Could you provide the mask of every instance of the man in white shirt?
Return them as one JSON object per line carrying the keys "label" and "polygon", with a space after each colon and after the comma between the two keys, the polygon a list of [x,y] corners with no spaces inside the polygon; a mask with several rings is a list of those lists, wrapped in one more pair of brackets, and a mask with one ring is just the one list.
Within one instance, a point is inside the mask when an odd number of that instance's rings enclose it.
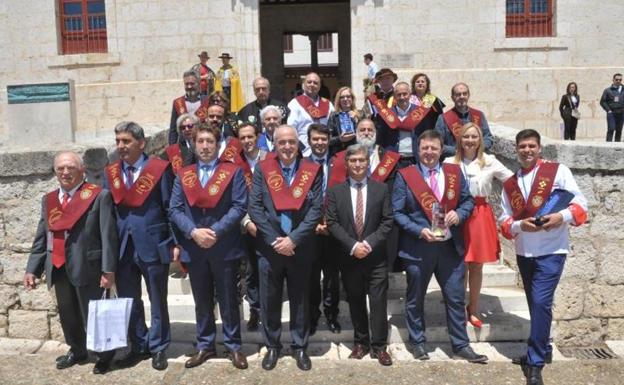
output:
{"label": "man in white shirt", "polygon": [[[541,148],[539,132],[527,128],[516,135],[516,150],[521,167],[517,174],[511,177],[505,182],[502,197],[501,233],[508,239],[514,239],[518,265],[522,278],[528,302],[531,319],[531,330],[528,342],[527,354],[512,361],[526,367],[527,384],[533,385],[542,384],[541,371],[544,365],[552,360],[552,348],[550,344],[550,331],[552,319],[552,308],[555,291],[561,275],[569,248],[568,224],[578,226],[584,223],[587,217],[587,201],[578,187],[570,170],[566,166],[553,162],[545,162],[540,158]],[[552,192],[563,189],[574,196],[566,207],[555,212],[541,215],[540,210],[543,204],[552,198]],[[534,184],[538,184],[539,188],[532,189]]]}

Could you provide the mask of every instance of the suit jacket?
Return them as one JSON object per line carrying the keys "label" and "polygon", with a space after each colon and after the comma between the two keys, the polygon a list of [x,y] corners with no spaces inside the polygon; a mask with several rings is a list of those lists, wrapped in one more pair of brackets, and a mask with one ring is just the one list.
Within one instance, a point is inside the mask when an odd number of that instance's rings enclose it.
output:
{"label": "suit jacket", "polygon": [[[369,178],[367,184],[367,196],[363,237],[373,250],[365,259],[369,261],[380,261],[385,259],[385,241],[392,229],[393,222],[392,209],[390,203],[390,195],[387,185],[376,181]],[[341,255],[344,262],[355,262],[359,260],[349,254],[357,241],[357,237],[349,179],[347,181],[334,186],[328,190],[327,197],[326,221],[330,232],[340,243],[344,251]]]}
{"label": "suit jacket", "polygon": [[[115,205],[117,226],[120,242],[119,257],[123,257],[129,240],[131,239],[134,247],[140,259],[145,262],[152,262],[171,263],[171,248],[176,244],[168,218],[168,213],[173,177],[170,165],[164,172],[154,188],[141,207],[129,207],[122,204]],[[109,183],[108,178],[104,177],[103,187],[108,189]]]}
{"label": "suit jacket", "polygon": [[[243,247],[238,226],[245,213],[248,194],[242,169],[238,168],[215,208],[208,209],[190,206],[179,177],[175,178],[171,200],[169,218],[179,232],[178,241],[182,247],[181,260],[185,262],[191,262],[195,259],[209,257],[222,258],[226,260],[238,259],[243,253]],[[211,228],[217,234],[217,241],[210,249],[204,249],[198,246],[192,238],[191,233],[194,228]]]}
{"label": "suit jacket", "polygon": [[580,97],[577,93],[576,97],[578,102],[574,103],[571,99],[571,96],[566,93],[562,96],[559,107],[560,115],[564,120],[571,118],[571,111],[576,108],[580,105]]}
{"label": "suit jacket", "polygon": [[[315,229],[321,218],[322,192],[322,172],[319,170],[309,191],[300,209],[292,212],[292,230],[289,235],[284,233],[280,225],[280,214],[275,208],[261,168],[256,166],[253,177],[252,187],[249,198],[249,206],[248,211],[251,218],[258,230],[258,249],[265,255],[274,253],[272,246],[277,237],[288,236],[295,244],[298,253],[314,255],[307,252],[305,244],[313,239]],[[297,163],[307,161],[298,159]]]}
{"label": "suit jacket", "polygon": [[[420,237],[421,231],[425,228],[430,228],[431,224],[422,208],[407,185],[401,173],[397,173],[392,194],[392,203],[394,219],[400,229],[399,248],[399,257],[413,260],[420,259],[418,251],[425,245],[429,246],[427,241]],[[459,218],[459,224],[450,227],[453,242],[457,251],[460,256],[464,256],[465,250],[462,227],[465,221],[471,214],[474,207],[474,201],[470,193],[468,185],[462,174],[461,179],[461,192],[457,207],[455,209]],[[415,167],[422,177],[422,170],[416,165],[408,167]]]}
{"label": "suit jacket", "polygon": [[[374,120],[377,131],[377,143],[386,150],[398,152],[399,148],[399,129],[390,129],[380,115],[375,115]],[[418,158],[418,137],[423,130],[419,128],[422,124],[422,121],[417,128],[411,131],[412,148],[413,157]],[[417,106],[411,104],[408,111],[409,114]],[[396,114],[396,107],[393,108]]]}
{"label": "suit jacket", "polygon": [[[67,233],[65,244],[66,261],[65,266],[68,278],[72,285],[76,287],[99,284],[100,277],[103,272],[115,272],[117,267],[119,244],[115,223],[114,208],[110,193],[103,189],[93,202],[91,206]],[[47,247],[52,244],[52,233],[48,231],[46,199],[44,195],[42,202],[41,214],[31,251],[25,271],[39,277],[45,272],[48,288],[52,287],[52,269],[51,250]]]}
{"label": "suit jacket", "polygon": [[[246,233],[246,229],[245,227],[249,221],[251,223],[251,219],[247,210],[244,216],[241,221],[241,229],[242,233]],[[258,160],[256,164],[256,168],[257,167],[259,162],[265,159],[268,153],[270,153],[265,150],[260,148],[259,151],[258,156]]]}
{"label": "suit jacket", "polygon": [[[256,125],[258,128],[262,129],[262,123],[260,117],[260,112],[263,107],[255,100],[254,100],[243,107],[237,114],[240,120],[244,122],[249,122]],[[285,103],[279,100],[269,97],[266,105],[272,105],[278,107],[282,113],[282,119],[281,123],[285,124],[287,120],[289,114],[289,110]]]}
{"label": "suit jacket", "polygon": [[[186,141],[180,138],[178,142],[180,149],[181,154],[183,161],[183,167],[187,166],[191,164],[196,163],[196,156],[194,150],[188,146]],[[166,151],[161,154],[160,158],[164,160],[170,161],[170,160]]]}

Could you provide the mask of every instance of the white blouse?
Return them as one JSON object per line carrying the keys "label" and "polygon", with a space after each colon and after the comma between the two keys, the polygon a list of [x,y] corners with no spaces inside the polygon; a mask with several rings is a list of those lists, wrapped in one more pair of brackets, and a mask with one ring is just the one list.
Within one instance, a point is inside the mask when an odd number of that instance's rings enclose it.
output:
{"label": "white blouse", "polygon": [[[485,164],[483,168],[480,167],[477,158],[469,163],[461,162],[460,167],[464,176],[469,184],[470,192],[473,197],[485,197],[489,196],[492,190],[492,181],[495,178],[503,182],[514,174],[507,168],[493,155],[483,153]],[[454,157],[445,158],[445,163],[455,163]]]}

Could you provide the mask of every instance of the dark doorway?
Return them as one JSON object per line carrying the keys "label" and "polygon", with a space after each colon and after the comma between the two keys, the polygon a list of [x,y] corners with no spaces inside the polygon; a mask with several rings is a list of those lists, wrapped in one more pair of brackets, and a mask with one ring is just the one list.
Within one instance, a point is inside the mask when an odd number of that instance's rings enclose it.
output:
{"label": "dark doorway", "polygon": [[260,23],[261,69],[263,75],[271,82],[272,94],[286,101],[291,99],[302,76],[311,71],[318,72],[331,95],[342,85],[351,85],[350,1],[296,0],[261,0],[259,13]]}

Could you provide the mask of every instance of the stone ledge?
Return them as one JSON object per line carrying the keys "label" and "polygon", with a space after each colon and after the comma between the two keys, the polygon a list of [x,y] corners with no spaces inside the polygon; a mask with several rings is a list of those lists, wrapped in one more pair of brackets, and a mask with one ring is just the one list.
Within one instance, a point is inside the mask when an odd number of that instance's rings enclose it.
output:
{"label": "stone ledge", "polygon": [[515,51],[563,51],[568,50],[568,45],[564,39],[555,37],[528,37],[526,38],[510,38],[496,39],[494,42],[494,52]]}
{"label": "stone ledge", "polygon": [[47,58],[46,63],[47,67],[51,69],[65,68],[66,69],[91,67],[106,66],[117,66],[121,64],[120,53],[116,52],[114,53],[93,53],[69,55],[60,55]]}

